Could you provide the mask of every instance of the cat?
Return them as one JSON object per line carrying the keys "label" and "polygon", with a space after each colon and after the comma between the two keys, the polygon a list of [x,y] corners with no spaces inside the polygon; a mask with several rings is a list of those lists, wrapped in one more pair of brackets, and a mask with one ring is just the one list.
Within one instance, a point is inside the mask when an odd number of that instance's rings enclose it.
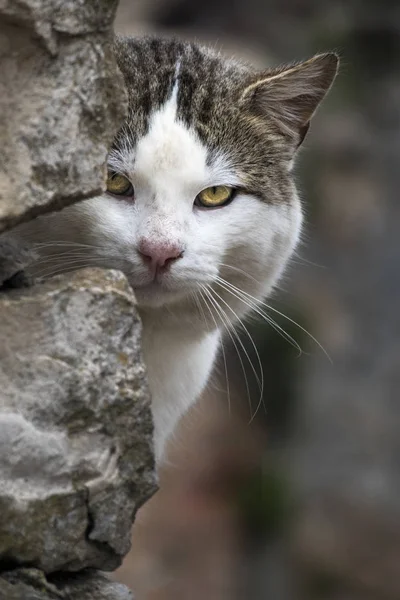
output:
{"label": "cat", "polygon": [[27,268],[34,276],[46,265],[54,272],[88,266],[121,269],[132,286],[143,325],[143,350],[152,396],[155,453],[158,464],[163,462],[166,444],[181,417],[206,386],[219,349],[221,337],[228,325],[243,319],[253,301],[263,301],[275,286],[299,239],[303,216],[292,173],[294,158],[308,130],[310,119],[333,83],[339,60],[334,53],[319,54],[307,61],[261,72],[193,43],[157,38],[115,37],[115,54],[129,97],[129,113],[109,152],[107,193],[20,226],[11,235],[36,245],[38,260]]}

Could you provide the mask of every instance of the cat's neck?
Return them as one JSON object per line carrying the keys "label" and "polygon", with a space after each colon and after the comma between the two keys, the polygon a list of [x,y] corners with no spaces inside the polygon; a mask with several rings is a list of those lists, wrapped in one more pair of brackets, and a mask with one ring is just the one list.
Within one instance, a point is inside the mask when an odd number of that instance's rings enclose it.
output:
{"label": "cat's neck", "polygon": [[181,319],[178,312],[165,309],[138,309],[143,323],[142,341],[143,354],[147,369],[151,394],[155,434],[155,451],[157,462],[160,462],[164,452],[166,442],[172,433],[179,419],[196,400],[203,390],[209,378],[218,348],[220,336],[220,331],[197,319],[194,314],[190,320],[190,314],[182,310]]}

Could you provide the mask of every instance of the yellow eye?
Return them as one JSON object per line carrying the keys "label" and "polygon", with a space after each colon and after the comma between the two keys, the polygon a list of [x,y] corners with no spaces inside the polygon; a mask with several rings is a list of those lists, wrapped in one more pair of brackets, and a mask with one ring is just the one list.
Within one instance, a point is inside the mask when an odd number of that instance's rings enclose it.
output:
{"label": "yellow eye", "polygon": [[120,174],[109,171],[107,181],[106,183],[108,192],[115,195],[128,196],[133,196],[133,187],[130,181],[124,176]]}
{"label": "yellow eye", "polygon": [[198,194],[195,201],[195,205],[206,207],[216,207],[221,206],[229,202],[233,198],[234,192],[234,188],[222,185],[207,188]]}

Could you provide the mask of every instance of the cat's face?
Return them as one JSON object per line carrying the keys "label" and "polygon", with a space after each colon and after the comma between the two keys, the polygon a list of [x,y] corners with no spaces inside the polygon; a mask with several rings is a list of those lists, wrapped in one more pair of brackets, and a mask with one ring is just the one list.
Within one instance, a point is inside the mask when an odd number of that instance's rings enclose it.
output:
{"label": "cat's face", "polygon": [[117,267],[124,271],[135,291],[139,306],[172,305],[194,294],[213,294],[214,300],[229,298],[230,307],[236,291],[228,285],[233,285],[258,298],[266,295],[279,276],[298,239],[301,223],[301,209],[292,179],[291,168],[295,151],[305,133],[310,117],[332,82],[336,69],[336,57],[329,54],[289,69],[258,74],[243,66],[198,47],[173,41],[119,39],[116,44],[118,62],[124,76],[129,96],[129,117],[116,139],[109,157],[108,194],[81,203],[70,211],[79,214],[91,244],[100,248],[106,266]]}
{"label": "cat's face", "polygon": [[[289,195],[280,202],[270,202],[260,194],[268,195],[268,187],[258,192],[248,189],[246,178],[238,169],[229,153],[222,150],[213,155],[193,127],[189,127],[179,118],[175,91],[151,116],[146,134],[139,138],[134,148],[121,149],[110,156],[109,196],[87,202],[96,218],[96,224],[99,240],[106,240],[110,253],[123,259],[123,269],[136,293],[139,304],[157,305],[171,302],[212,283],[220,276],[229,281],[248,275],[245,285],[253,289],[252,277],[262,282],[262,294],[267,291],[283,266],[298,237],[301,220],[300,204],[294,190],[290,185],[290,173],[281,175]],[[122,195],[117,192],[129,186]],[[289,170],[289,162],[284,166]]]}

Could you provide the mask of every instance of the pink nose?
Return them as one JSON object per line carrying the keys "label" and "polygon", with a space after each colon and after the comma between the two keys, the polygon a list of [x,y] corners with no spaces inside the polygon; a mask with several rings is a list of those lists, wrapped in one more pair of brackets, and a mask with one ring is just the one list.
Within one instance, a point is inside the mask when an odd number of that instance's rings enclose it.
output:
{"label": "pink nose", "polygon": [[183,253],[182,247],[177,244],[158,242],[152,242],[144,238],[139,241],[138,250],[144,262],[148,264],[152,270],[161,269],[166,269],[174,261],[182,257]]}

